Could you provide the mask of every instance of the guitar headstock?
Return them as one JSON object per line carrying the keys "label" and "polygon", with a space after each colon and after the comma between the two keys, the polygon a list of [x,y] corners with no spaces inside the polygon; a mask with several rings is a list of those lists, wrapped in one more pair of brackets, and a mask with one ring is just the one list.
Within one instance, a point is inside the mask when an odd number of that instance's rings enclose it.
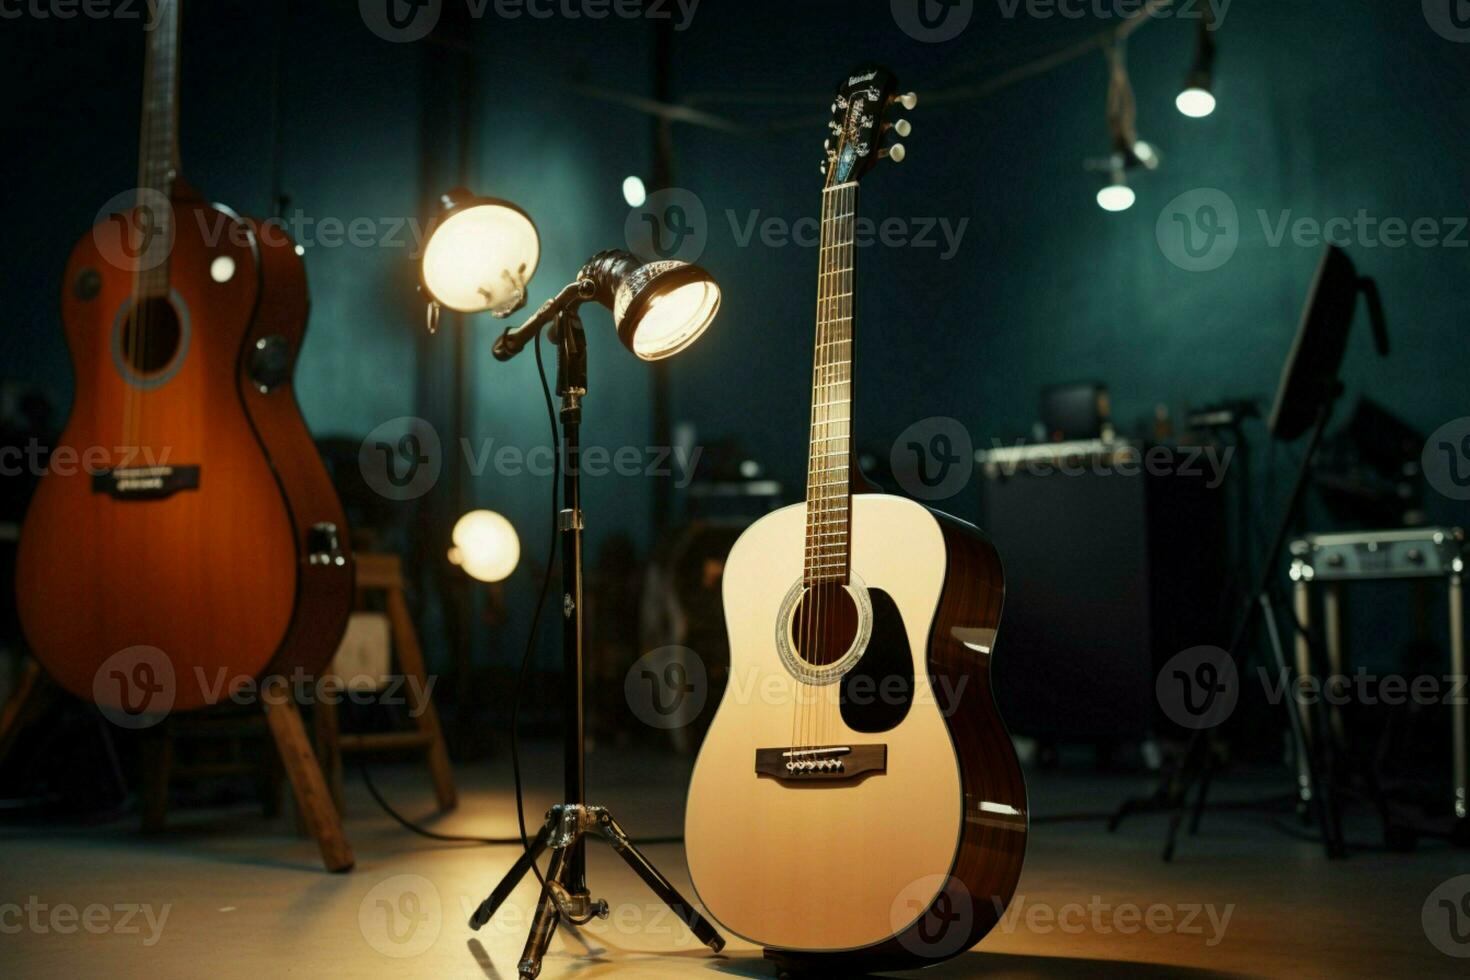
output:
{"label": "guitar headstock", "polygon": [[895,139],[909,135],[910,125],[906,119],[889,119],[890,110],[896,106],[911,110],[918,103],[914,93],[896,94],[897,80],[889,70],[874,64],[863,64],[847,74],[839,86],[831,108],[831,118],[827,124],[831,134],[824,143],[826,158],[822,165],[827,187],[859,180],[883,158],[901,163],[905,156],[905,147]]}

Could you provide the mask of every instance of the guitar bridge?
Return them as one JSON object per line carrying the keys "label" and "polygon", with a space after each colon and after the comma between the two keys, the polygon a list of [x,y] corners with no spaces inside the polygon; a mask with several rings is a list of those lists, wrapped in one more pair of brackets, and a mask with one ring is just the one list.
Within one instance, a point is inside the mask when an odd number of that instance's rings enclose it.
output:
{"label": "guitar bridge", "polygon": [[99,471],[92,475],[92,492],[105,494],[119,500],[153,500],[165,498],[181,491],[198,489],[200,485],[200,467],[196,465],[176,466],[157,465],[151,466],[118,468]]}
{"label": "guitar bridge", "polygon": [[757,748],[755,758],[755,771],[758,776],[768,776],[784,782],[842,781],[855,779],[868,774],[886,772],[886,744],[854,744],[846,745]]}

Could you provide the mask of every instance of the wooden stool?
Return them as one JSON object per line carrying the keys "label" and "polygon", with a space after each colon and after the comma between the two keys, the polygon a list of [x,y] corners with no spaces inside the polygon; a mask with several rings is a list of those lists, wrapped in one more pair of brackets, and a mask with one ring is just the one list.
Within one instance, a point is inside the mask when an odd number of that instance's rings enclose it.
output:
{"label": "wooden stool", "polygon": [[[391,553],[356,553],[356,584],[359,610],[366,608],[371,594],[383,593],[391,630],[392,650],[405,681],[408,703],[416,727],[407,730],[375,733],[344,733],[340,730],[336,698],[324,696],[313,714],[316,731],[317,752],[322,761],[339,810],[343,806],[342,785],[343,755],[350,753],[385,753],[412,749],[421,751],[432,780],[439,812],[454,810],[458,801],[445,740],[427,685],[427,674],[419,641],[404,595],[404,584],[400,559]],[[341,678],[334,680],[340,691]]]}
{"label": "wooden stool", "polygon": [[[215,720],[204,714],[191,713],[164,720],[156,730],[145,733],[142,749],[142,820],[144,831],[161,830],[166,818],[169,782],[174,775],[216,775],[247,771],[255,767],[235,761],[187,769],[173,766],[173,739],[191,733],[223,734],[232,739],[269,730],[297,801],[299,817],[305,831],[317,840],[325,867],[332,872],[350,871],[355,860],[320,766],[307,737],[297,704],[284,678],[273,677],[261,682],[260,700],[264,711],[264,725],[258,716],[238,716]],[[0,713],[0,759],[11,749],[20,729],[32,722],[61,692],[33,659],[26,659],[17,688]],[[276,779],[270,778],[266,798],[267,813],[274,811],[279,799],[273,796]]]}

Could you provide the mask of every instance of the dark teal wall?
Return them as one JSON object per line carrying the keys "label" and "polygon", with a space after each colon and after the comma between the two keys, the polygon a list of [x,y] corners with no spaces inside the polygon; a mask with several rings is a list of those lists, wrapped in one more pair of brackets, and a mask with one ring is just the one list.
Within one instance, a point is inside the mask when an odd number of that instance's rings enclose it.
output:
{"label": "dark teal wall", "polygon": [[[1219,31],[1218,113],[1204,122],[1181,118],[1171,101],[1191,57],[1193,24],[1170,19],[1144,27],[1128,45],[1141,133],[1163,152],[1163,168],[1137,180],[1138,204],[1127,214],[1105,215],[1092,201],[1099,179],[1082,162],[1106,151],[1104,60],[1098,52],[978,103],[920,102],[905,164],[880,168],[862,188],[865,215],[968,222],[959,249],[869,247],[859,260],[858,441],[884,455],[901,429],[930,415],[960,418],[978,446],[1028,430],[1042,384],[1085,376],[1108,382],[1121,424],[1217,398],[1271,393],[1318,251],[1270,245],[1255,215],[1443,217],[1466,216],[1470,48],[1435,34],[1416,2],[1234,0]],[[443,33],[443,43],[390,44],[365,28],[354,3],[295,4],[284,37],[283,175],[292,206],[315,218],[425,219],[433,195],[458,181],[520,202],[538,221],[545,249],[532,304],[567,282],[592,251],[623,244],[622,177],[652,171],[650,120],[633,110],[575,95],[568,82],[650,95],[652,30],[645,21],[479,20]],[[920,96],[992,76],[1062,41],[1083,37],[1113,21],[1004,17],[999,3],[976,2],[970,27],[949,43],[921,44],[897,29],[887,3],[703,1],[674,42],[674,91],[791,97],[784,105],[701,99],[700,106],[747,122],[808,117],[774,135],[675,127],[675,183],[699,196],[709,221],[702,261],[726,287],[717,328],[670,366],[675,420],[693,420],[703,441],[734,435],[792,488],[803,480],[816,250],[738,243],[730,227],[756,212],[789,220],[816,214],[825,107],[840,73],[863,58],[887,61]],[[26,20],[3,23],[8,236],[0,377],[40,382],[66,401],[70,383],[55,313],[59,276],[69,244],[90,225],[99,202],[133,183],[141,38],[136,23]],[[495,366],[487,352],[500,324],[482,317],[467,323],[469,427],[453,432],[454,322],[434,341],[424,336],[408,242],[393,247],[315,246],[306,251],[314,314],[297,375],[304,413],[316,432],[357,437],[397,415],[428,417],[454,453],[458,436],[527,448],[546,440],[533,359]],[[187,8],[183,118],[185,172],[212,196],[250,213],[269,214],[276,5],[237,2]],[[1360,331],[1344,368],[1351,394],[1368,392],[1425,432],[1470,410],[1462,382],[1470,370],[1468,248],[1350,248],[1360,268],[1379,279],[1397,345],[1392,362],[1378,363]],[[593,377],[586,440],[612,448],[649,442],[652,372],[617,348],[604,311],[588,309]],[[1179,194],[1203,186],[1226,191],[1242,215],[1239,251],[1218,271],[1192,274],[1169,263],[1154,236],[1161,209]],[[472,479],[462,502],[504,511],[522,530],[526,554],[539,556],[545,527],[545,479],[491,470]],[[594,552],[611,529],[648,544],[652,485],[647,479],[609,476],[588,481]],[[463,506],[440,489],[420,503],[431,537]],[[517,636],[534,583],[524,567],[509,586]],[[466,127],[456,94],[467,52],[475,71]],[[973,516],[974,493],[945,504]],[[1438,517],[1466,519],[1437,498]]]}
{"label": "dark teal wall", "polygon": [[[858,434],[882,453],[906,425],[930,415],[955,415],[979,443],[1021,435],[1035,418],[1038,387],[1052,381],[1094,377],[1110,384],[1119,423],[1129,426],[1162,402],[1176,410],[1222,397],[1272,393],[1319,250],[1269,246],[1255,212],[1325,218],[1356,215],[1447,218],[1469,214],[1466,160],[1470,144],[1470,45],[1451,43],[1430,30],[1417,3],[1252,1],[1236,0],[1219,30],[1218,112],[1199,122],[1177,114],[1172,101],[1191,57],[1194,24],[1163,20],[1136,33],[1128,50],[1141,134],[1163,153],[1163,168],[1136,181],[1138,202],[1130,212],[1107,215],[1092,202],[1099,181],[1081,163],[1106,151],[1104,59],[1097,53],[981,102],[918,107],[906,163],[880,168],[863,186],[861,209],[870,216],[969,218],[960,254],[946,263],[931,249],[871,247],[860,259]],[[1041,46],[1097,31],[1100,21],[1009,21],[982,2],[968,30],[949,44],[915,45],[881,11],[854,23],[844,4],[804,4],[796,22],[758,31],[730,4],[706,10],[680,52],[677,77],[684,91],[811,92],[812,123],[777,137],[744,141],[693,128],[679,131],[683,182],[701,194],[711,215],[754,208],[789,219],[816,213],[824,96],[844,66],[865,55],[886,59],[920,93],[997,74]],[[706,261],[731,284],[720,331],[677,365],[678,404],[710,431],[737,428],[769,451],[788,478],[800,480],[815,250],[736,246],[723,220],[713,219]],[[1350,396],[1367,391],[1426,432],[1470,409],[1462,381],[1470,370],[1470,248],[1454,248],[1350,248],[1362,271],[1379,279],[1396,344],[1391,362],[1377,361],[1363,329],[1355,336],[1344,371]],[[1154,236],[1159,213],[1175,196],[1198,187],[1219,187],[1236,202],[1242,218],[1239,251],[1214,272],[1190,273],[1169,263]],[[964,61],[986,64],[961,74]]]}

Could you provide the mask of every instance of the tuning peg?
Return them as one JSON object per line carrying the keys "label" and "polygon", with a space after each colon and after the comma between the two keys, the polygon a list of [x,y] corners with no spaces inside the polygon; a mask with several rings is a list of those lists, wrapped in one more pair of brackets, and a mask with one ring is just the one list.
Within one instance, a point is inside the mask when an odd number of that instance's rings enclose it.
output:
{"label": "tuning peg", "polygon": [[880,158],[887,158],[896,163],[900,163],[906,158],[906,151],[902,143],[895,143],[890,147],[879,151]]}
{"label": "tuning peg", "polygon": [[829,130],[835,134],[840,134],[841,130],[841,126],[835,121],[829,121],[828,126]]}
{"label": "tuning peg", "polygon": [[917,95],[913,92],[907,92],[896,97],[896,101],[906,109],[911,110],[917,105]]}
{"label": "tuning peg", "polygon": [[828,167],[828,163],[825,161],[820,164],[819,170],[821,174],[825,176],[827,172]]}
{"label": "tuning peg", "polygon": [[888,127],[897,133],[900,137],[907,137],[911,131],[911,125],[907,119],[899,119],[888,125]]}
{"label": "tuning peg", "polygon": [[831,150],[831,142],[829,137],[828,139],[824,139],[823,146],[824,150]]}

